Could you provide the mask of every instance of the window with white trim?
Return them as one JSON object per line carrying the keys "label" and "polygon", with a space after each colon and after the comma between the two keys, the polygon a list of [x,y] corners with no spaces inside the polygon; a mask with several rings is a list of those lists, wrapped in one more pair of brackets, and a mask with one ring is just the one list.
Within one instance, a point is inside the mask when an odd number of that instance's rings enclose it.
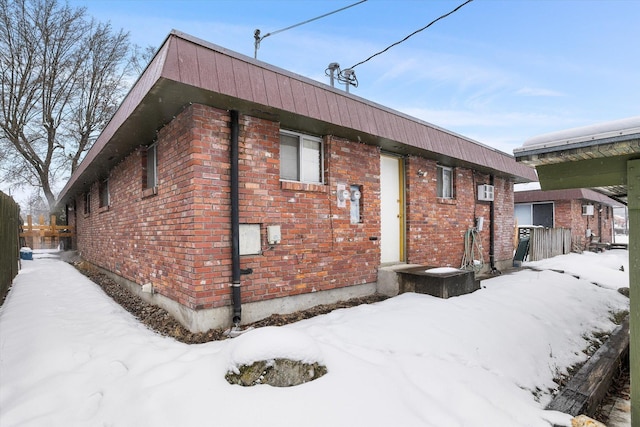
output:
{"label": "window with white trim", "polygon": [[453,168],[444,166],[437,165],[437,197],[444,198],[453,198]]}
{"label": "window with white trim", "polygon": [[294,132],[286,131],[281,131],[280,136],[280,179],[287,180],[314,183],[323,183],[323,146],[321,138],[311,136]]}

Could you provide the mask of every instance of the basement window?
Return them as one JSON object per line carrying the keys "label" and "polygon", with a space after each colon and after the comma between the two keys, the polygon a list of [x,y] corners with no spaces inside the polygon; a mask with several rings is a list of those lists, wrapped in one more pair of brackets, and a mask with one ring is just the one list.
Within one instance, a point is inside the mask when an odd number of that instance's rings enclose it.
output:
{"label": "basement window", "polygon": [[442,198],[449,199],[453,198],[453,168],[444,166],[437,165],[437,197]]}
{"label": "basement window", "polygon": [[323,168],[323,149],[322,139],[308,135],[287,131],[281,131],[280,136],[280,179],[285,180],[313,183],[324,183]]}

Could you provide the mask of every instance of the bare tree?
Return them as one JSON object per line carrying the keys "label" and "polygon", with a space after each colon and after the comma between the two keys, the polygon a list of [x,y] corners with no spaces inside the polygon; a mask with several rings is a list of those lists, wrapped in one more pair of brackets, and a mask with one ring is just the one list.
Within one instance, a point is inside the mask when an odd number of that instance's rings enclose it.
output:
{"label": "bare tree", "polygon": [[128,34],[122,31],[114,32],[109,24],[96,23],[93,19],[87,19],[85,8],[73,8],[56,0],[0,0],[0,71],[2,78],[0,89],[0,154],[3,178],[11,182],[40,187],[52,212],[57,200],[53,187],[56,181],[74,171],[97,135],[110,119],[123,95],[130,74],[134,69],[131,53],[135,51],[129,43]]}
{"label": "bare tree", "polygon": [[149,45],[143,48],[137,45],[133,45],[132,64],[135,73],[141,75],[144,71],[146,67],[151,61],[156,54],[157,48],[153,46]]}

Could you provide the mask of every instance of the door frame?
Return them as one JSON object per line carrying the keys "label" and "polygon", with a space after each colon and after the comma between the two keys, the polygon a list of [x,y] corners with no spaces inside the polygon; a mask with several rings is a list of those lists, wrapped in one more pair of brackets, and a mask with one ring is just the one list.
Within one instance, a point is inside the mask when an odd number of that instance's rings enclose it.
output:
{"label": "door frame", "polygon": [[[380,262],[383,264],[406,263],[406,215],[407,211],[406,206],[406,160],[405,156],[394,153],[381,151],[380,156],[380,161],[382,161],[382,157],[393,158],[397,160],[398,168],[398,183],[399,213],[400,217],[398,223],[399,230],[398,239],[398,249],[399,259],[396,261]],[[381,235],[382,233],[382,206],[380,209],[380,213]],[[382,170],[380,170],[380,187],[382,192]],[[382,248],[381,250],[381,258],[382,256]]]}

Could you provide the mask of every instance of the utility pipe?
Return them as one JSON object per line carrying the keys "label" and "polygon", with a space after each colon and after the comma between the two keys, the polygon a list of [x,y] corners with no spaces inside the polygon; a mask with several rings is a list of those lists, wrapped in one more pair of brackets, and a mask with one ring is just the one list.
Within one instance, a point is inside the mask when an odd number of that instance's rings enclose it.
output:
{"label": "utility pipe", "polygon": [[237,110],[230,110],[230,184],[231,218],[231,238],[232,260],[232,294],[233,310],[232,321],[235,326],[239,326],[241,319],[241,277],[239,247],[239,143],[239,115]]}
{"label": "utility pipe", "polygon": [[[495,207],[495,202],[493,199],[490,203],[490,242],[489,255],[491,274],[500,274],[501,272],[496,268],[495,263]],[[490,185],[494,187],[494,176],[492,173],[490,176]],[[494,188],[494,200],[496,193]]]}

